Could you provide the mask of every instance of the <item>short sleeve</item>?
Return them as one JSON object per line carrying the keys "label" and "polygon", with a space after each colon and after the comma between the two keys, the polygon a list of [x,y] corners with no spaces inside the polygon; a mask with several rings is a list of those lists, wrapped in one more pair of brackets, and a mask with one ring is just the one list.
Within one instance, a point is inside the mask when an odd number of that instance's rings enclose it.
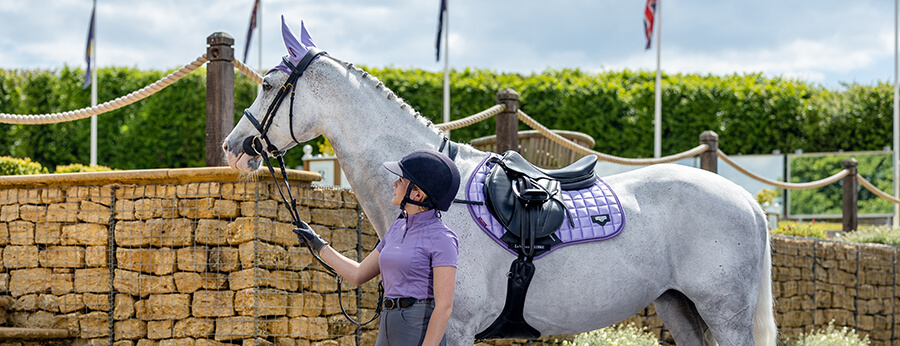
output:
{"label": "short sleeve", "polygon": [[446,228],[441,232],[437,233],[433,239],[431,266],[434,267],[448,266],[457,267],[458,253],[458,240],[456,235],[451,229]]}

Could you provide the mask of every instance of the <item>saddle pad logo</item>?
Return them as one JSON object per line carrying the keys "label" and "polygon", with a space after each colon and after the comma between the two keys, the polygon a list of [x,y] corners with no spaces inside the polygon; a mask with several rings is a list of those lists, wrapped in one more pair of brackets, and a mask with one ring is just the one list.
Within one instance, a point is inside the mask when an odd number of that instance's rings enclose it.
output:
{"label": "saddle pad logo", "polygon": [[592,215],[591,218],[592,222],[593,222],[600,225],[601,226],[605,226],[608,222],[612,221],[609,214],[603,214],[601,215]]}

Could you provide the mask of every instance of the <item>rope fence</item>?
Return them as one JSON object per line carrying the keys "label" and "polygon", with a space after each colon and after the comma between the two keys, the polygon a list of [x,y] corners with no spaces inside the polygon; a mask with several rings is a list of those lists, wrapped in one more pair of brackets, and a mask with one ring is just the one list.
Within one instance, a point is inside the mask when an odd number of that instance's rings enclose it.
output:
{"label": "rope fence", "polygon": [[112,111],[134,103],[152,95],[184,77],[188,74],[194,71],[208,61],[205,54],[176,71],[175,71],[160,80],[132,93],[95,106],[67,112],[32,115],[21,115],[0,113],[0,123],[19,124],[24,124],[28,125],[57,123],[78,120]]}
{"label": "rope fence", "polygon": [[[0,113],[0,123],[19,124],[46,124],[78,120],[116,110],[151,96],[196,70],[208,61],[205,53],[192,62],[149,85],[122,97],[91,107],[59,113],[23,115]],[[711,149],[708,144],[701,144],[687,151],[659,158],[624,158],[595,151],[557,134],[538,122],[521,110],[517,110],[516,114],[522,122],[557,144],[581,154],[597,156],[599,160],[624,165],[640,166],[669,163],[696,156]],[[818,188],[837,182],[851,173],[846,168],[829,177],[815,181],[802,183],[792,183],[776,181],[757,175],[738,165],[722,151],[717,149],[717,157],[743,174],[757,181],[779,188],[793,190]],[[466,127],[493,117],[507,109],[505,104],[498,104],[485,110],[461,119],[434,125],[444,131]],[[233,66],[257,84],[262,84],[263,76],[237,59],[232,59]],[[900,199],[883,192],[861,176],[856,176],[861,184],[878,196],[900,205]]]}
{"label": "rope fence", "polygon": [[718,157],[731,166],[740,172],[751,178],[760,182],[780,188],[793,190],[817,188],[831,184],[840,180],[847,176],[850,172],[849,170],[845,169],[829,177],[815,181],[803,183],[789,183],[772,180],[762,177],[751,172],[738,165],[728,157],[725,153],[720,150],[717,150]]}

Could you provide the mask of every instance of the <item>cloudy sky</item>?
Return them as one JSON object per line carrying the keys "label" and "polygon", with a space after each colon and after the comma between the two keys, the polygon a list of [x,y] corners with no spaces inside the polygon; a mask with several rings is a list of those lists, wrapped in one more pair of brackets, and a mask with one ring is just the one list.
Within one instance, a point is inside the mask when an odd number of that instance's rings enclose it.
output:
{"label": "cloudy sky", "polygon": [[[894,2],[889,0],[762,0],[748,1],[662,0],[662,69],[669,73],[733,74],[760,72],[768,76],[786,76],[838,89],[843,81],[867,84],[894,81]],[[503,72],[532,73],[551,68],[577,68],[588,71],[631,70],[656,70],[656,49],[644,51],[642,16],[645,0],[449,0],[450,22],[450,68],[474,67]],[[390,66],[440,71],[444,63],[435,61],[435,38],[440,0],[262,0],[262,63],[258,57],[258,36],[254,36],[247,64],[266,69],[277,64],[284,51],[280,34],[281,13],[297,31],[302,18],[320,48],[343,60],[374,67]],[[234,36],[236,54],[242,57],[253,0],[97,0],[97,60],[101,66],[125,66],[146,69],[173,69],[187,64],[206,51],[206,37],[219,30]],[[92,0],[4,0],[0,2],[0,69],[58,68],[64,65],[84,68],[84,51]]]}

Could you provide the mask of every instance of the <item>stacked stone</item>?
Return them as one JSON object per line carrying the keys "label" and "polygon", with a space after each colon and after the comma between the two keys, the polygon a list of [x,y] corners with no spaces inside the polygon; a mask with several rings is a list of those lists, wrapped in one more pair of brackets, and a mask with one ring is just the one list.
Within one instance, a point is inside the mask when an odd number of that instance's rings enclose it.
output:
{"label": "stacked stone", "polygon": [[[8,291],[14,302],[10,306],[9,326],[69,329],[90,344],[108,344],[110,339],[118,346],[254,344],[297,345],[350,345],[375,343],[374,325],[357,332],[355,326],[344,320],[336,291],[336,281],[315,263],[292,231],[291,218],[272,182],[250,182],[242,183],[198,183],[163,185],[0,189],[0,245],[4,246],[0,271],[0,291]],[[292,188],[302,217],[340,252],[356,259],[373,249],[377,235],[361,214],[352,192],[306,185]],[[358,288],[345,282],[342,293],[344,306],[350,315],[372,316],[377,295],[375,284]]]}
{"label": "stacked stone", "polygon": [[780,333],[784,335],[796,335],[810,331],[814,315],[816,309],[815,304],[814,250],[815,240],[806,238],[780,237],[771,237],[773,269],[773,296],[776,302],[775,306],[776,320]]}
{"label": "stacked stone", "polygon": [[814,319],[814,324],[820,327],[834,321],[835,326],[856,326],[856,313],[855,298],[857,293],[858,261],[856,245],[835,242],[823,241],[816,241],[815,262],[815,301],[816,307]]}
{"label": "stacked stone", "polygon": [[892,330],[900,331],[894,326],[897,306],[895,287],[896,264],[895,262],[897,249],[889,246],[875,245],[859,245],[859,267],[857,303],[857,315],[856,328],[859,334],[868,334],[875,344],[891,344]]}

